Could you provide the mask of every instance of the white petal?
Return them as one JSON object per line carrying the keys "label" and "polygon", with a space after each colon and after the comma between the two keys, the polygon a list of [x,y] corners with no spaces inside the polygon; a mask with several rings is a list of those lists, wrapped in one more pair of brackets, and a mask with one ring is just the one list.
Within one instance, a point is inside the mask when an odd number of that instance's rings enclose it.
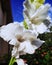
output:
{"label": "white petal", "polygon": [[35,17],[35,21],[36,21],[40,22],[46,19],[47,15],[43,15],[41,16],[40,16],[36,18]]}
{"label": "white petal", "polygon": [[31,24],[31,26],[30,30],[32,33],[32,35],[33,33],[36,38],[39,34],[37,31],[36,26],[33,24]]}
{"label": "white petal", "polygon": [[15,36],[18,35],[22,34],[23,32],[23,28],[24,30],[23,26],[20,25],[20,27],[19,25],[15,31]]}
{"label": "white petal", "polygon": [[[1,30],[1,36],[4,40],[8,41],[12,39],[10,38],[14,38],[14,35],[13,35],[17,26],[13,23],[11,23],[9,24],[4,26],[4,28],[2,25]],[[18,25],[18,24],[17,23],[17,25]]]}
{"label": "white petal", "polygon": [[[31,4],[30,3],[28,0],[25,0],[24,5],[24,9],[26,9],[26,12],[24,11],[25,14],[29,16],[27,17],[31,17],[32,15],[32,13],[33,15],[35,11],[35,7]],[[33,7],[34,7],[34,8],[33,9]]]}
{"label": "white petal", "polygon": [[18,65],[25,65],[24,61],[21,59],[17,59],[16,61]]}
{"label": "white petal", "polygon": [[21,53],[20,52],[24,53],[27,54],[25,53],[32,54],[36,51],[34,51],[34,47],[33,46],[29,40],[22,42],[19,46],[18,50],[21,56]]}
{"label": "white petal", "polygon": [[15,57],[16,59],[19,58],[20,55],[19,52],[17,52]]}
{"label": "white petal", "polygon": [[35,49],[39,48],[45,41],[43,41],[39,39],[35,40],[32,42],[32,44],[34,48]]}
{"label": "white petal", "polygon": [[33,41],[36,37],[31,31],[27,31],[22,34],[24,34],[23,37],[24,39]]}
{"label": "white petal", "polygon": [[42,5],[36,12],[31,18],[33,19],[42,15],[46,14],[47,16],[46,12],[47,13],[50,7],[50,4],[44,4],[46,5]]}
{"label": "white petal", "polygon": [[33,47],[30,41],[29,40],[24,42],[25,46],[25,49],[23,51],[29,54],[33,54],[35,52]]}
{"label": "white petal", "polygon": [[9,43],[9,44],[17,46],[15,45],[19,45],[19,43],[17,39],[15,38],[13,38]]}
{"label": "white petal", "polygon": [[33,54],[34,53],[34,49],[33,46],[32,46],[30,41],[29,40],[27,41],[23,41],[25,42],[21,43],[18,49],[18,51],[21,51],[25,53]]}
{"label": "white petal", "polygon": [[25,43],[23,42],[21,42],[18,48],[18,51],[23,51],[25,48]]}
{"label": "white petal", "polygon": [[45,24],[41,23],[41,24],[36,26],[36,31],[41,34],[47,31],[47,28]]}
{"label": "white petal", "polygon": [[17,34],[21,34],[22,30],[23,32],[23,27],[16,23],[11,23],[7,25],[1,27],[0,34],[0,35],[5,41],[9,41],[14,38],[15,38],[16,33]]}
{"label": "white petal", "polygon": [[16,47],[13,47],[12,53],[12,57],[13,56],[17,58],[19,58],[19,53]]}

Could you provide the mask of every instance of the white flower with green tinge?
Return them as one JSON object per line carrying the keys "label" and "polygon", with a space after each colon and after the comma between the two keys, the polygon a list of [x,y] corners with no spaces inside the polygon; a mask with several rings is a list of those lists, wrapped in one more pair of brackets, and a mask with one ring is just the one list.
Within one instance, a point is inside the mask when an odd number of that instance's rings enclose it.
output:
{"label": "white flower with green tinge", "polygon": [[[32,5],[29,3],[29,1],[27,0],[27,1],[25,1],[25,3],[24,3],[24,10],[23,13],[24,13],[24,19],[26,22],[28,26],[28,29],[32,29],[35,32],[36,30],[37,34],[41,34],[45,32],[48,30],[49,26],[46,25],[45,22],[47,22],[48,25],[50,24],[48,23],[49,21],[45,21],[45,20],[49,20],[47,18],[48,17],[48,12],[50,7],[50,4],[47,3],[47,4],[42,5],[38,9],[35,8],[34,10],[34,7],[36,7],[36,6],[33,7]],[[27,4],[29,4],[27,5]],[[28,8],[28,7],[30,7]],[[28,6],[29,5],[29,6]]]}

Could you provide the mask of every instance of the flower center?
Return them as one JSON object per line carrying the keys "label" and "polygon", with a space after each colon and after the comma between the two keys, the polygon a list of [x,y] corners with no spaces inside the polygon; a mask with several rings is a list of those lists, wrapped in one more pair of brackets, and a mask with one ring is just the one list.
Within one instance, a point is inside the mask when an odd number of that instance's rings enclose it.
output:
{"label": "flower center", "polygon": [[23,42],[25,40],[23,39],[18,38],[19,43],[20,42]]}
{"label": "flower center", "polygon": [[25,39],[22,38],[22,36],[20,36],[16,39],[20,42],[23,42]]}

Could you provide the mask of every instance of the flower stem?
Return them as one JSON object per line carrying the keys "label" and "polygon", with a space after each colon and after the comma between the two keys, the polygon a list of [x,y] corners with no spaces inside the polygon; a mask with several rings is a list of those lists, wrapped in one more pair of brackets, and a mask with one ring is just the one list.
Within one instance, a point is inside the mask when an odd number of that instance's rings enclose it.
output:
{"label": "flower stem", "polygon": [[15,63],[16,59],[15,57],[11,57],[9,64],[9,65],[13,65]]}

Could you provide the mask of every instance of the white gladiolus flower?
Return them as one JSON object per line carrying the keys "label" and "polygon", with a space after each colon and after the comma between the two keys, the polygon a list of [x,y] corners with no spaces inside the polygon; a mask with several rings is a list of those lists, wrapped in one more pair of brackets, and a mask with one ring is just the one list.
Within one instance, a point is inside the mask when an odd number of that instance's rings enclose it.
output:
{"label": "white gladiolus flower", "polygon": [[[17,61],[18,65],[28,65],[24,63],[23,60],[18,60],[20,55],[25,55],[27,53],[29,54],[33,54],[37,48],[38,48],[45,42],[40,40],[41,39],[38,39],[36,34],[34,32],[33,34],[31,30],[24,30],[24,28],[18,23],[11,23],[7,25],[1,27],[0,32],[0,37],[4,39],[6,41],[10,43],[8,44],[14,45],[12,52],[12,57],[15,57]],[[21,62],[21,63],[20,64],[20,62]]]}
{"label": "white gladiolus flower", "polygon": [[[48,4],[42,5],[38,9],[34,9],[34,7],[29,3],[29,1],[25,1],[25,3],[24,3],[24,10],[23,13],[24,13],[24,19],[28,25],[29,27],[29,29],[32,29],[35,32],[36,30],[37,36],[38,34],[41,34],[45,32],[48,30],[49,26],[47,26],[47,24],[49,25],[50,24],[49,21],[45,21],[46,19],[48,20],[47,17],[48,17],[48,12],[50,7],[50,4],[47,3]],[[47,22],[47,24],[44,23]],[[28,5],[27,5],[28,2]],[[33,12],[31,13],[31,12]],[[35,30],[35,29],[37,29]],[[28,5],[29,5],[29,6]],[[29,8],[28,8],[29,7]],[[32,9],[33,9],[33,10]]]}
{"label": "white gladiolus flower", "polygon": [[[26,54],[27,52],[28,54],[33,54],[35,52],[35,49],[39,48],[42,45],[43,41],[41,42],[41,40],[37,41],[38,39],[37,39],[37,35],[35,33],[32,33],[30,30],[24,30],[22,26],[20,26],[20,24],[17,23],[10,23],[10,24],[8,24],[8,25],[4,26],[1,27],[1,32],[0,32],[0,36],[6,41],[8,42],[9,41],[9,44],[14,45],[14,47],[12,51],[12,56],[15,56],[16,58],[19,58],[19,55]],[[39,46],[36,45],[34,44],[38,44]],[[41,42],[40,45],[39,42]],[[37,41],[37,43],[35,41]],[[32,44],[32,42],[34,43]],[[34,42],[33,41],[34,41]]]}

